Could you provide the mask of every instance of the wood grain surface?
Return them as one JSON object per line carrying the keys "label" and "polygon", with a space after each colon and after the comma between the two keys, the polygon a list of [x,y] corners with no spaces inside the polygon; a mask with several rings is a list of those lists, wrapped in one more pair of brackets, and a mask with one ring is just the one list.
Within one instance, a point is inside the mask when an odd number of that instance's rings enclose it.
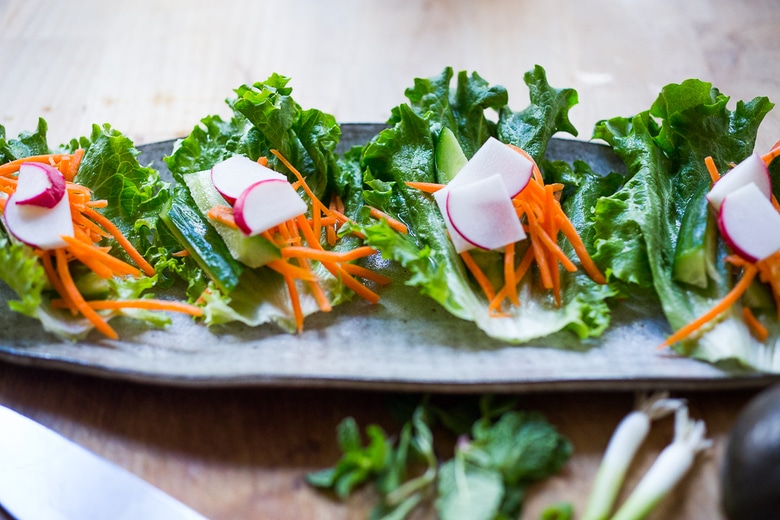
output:
{"label": "wood grain surface", "polygon": [[[570,113],[581,139],[588,139],[595,121],[648,109],[662,85],[692,77],[710,81],[735,102],[763,95],[780,99],[780,68],[774,63],[780,51],[780,7],[775,0],[699,0],[465,1],[244,1],[196,2],[190,1],[0,0],[0,121],[9,136],[34,128],[39,117],[48,120],[50,142],[59,143],[89,132],[92,124],[110,123],[140,144],[183,136],[205,115],[228,113],[223,100],[240,84],[264,79],[273,72],[289,75],[299,104],[331,112],[342,122],[384,121],[414,77],[435,75],[445,66],[477,72],[488,81],[507,86],[512,106],[520,110],[528,101],[521,75],[536,63],[545,67],[552,86],[576,88],[580,102]],[[369,488],[344,503],[310,489],[302,478],[309,471],[333,464],[338,456],[334,430],[340,419],[351,414],[362,424],[377,422],[391,432],[398,428],[385,410],[386,393],[343,390],[249,388],[188,389],[136,384],[0,363],[0,404],[10,406],[143,477],[213,519],[365,519],[374,497]],[[615,425],[633,406],[632,392],[524,393],[522,406],[542,411],[575,445],[575,454],[561,474],[533,488],[523,518],[537,518],[545,505],[566,499],[581,513],[600,457]],[[720,519],[718,467],[729,428],[754,391],[687,392],[693,417],[705,419],[715,443],[652,519]],[[671,421],[664,421],[654,431],[629,474],[629,489],[671,436]],[[780,112],[772,111],[760,129],[758,149],[764,151],[780,137]],[[438,453],[444,458],[452,448],[444,441]],[[432,511],[422,511],[416,518],[433,518]]]}

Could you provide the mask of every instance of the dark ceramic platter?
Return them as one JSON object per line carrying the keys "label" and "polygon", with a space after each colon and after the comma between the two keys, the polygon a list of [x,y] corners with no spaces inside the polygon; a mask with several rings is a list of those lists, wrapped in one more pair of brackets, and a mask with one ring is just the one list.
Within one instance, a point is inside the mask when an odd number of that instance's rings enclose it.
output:
{"label": "dark ceramic platter", "polygon": [[[726,370],[696,360],[658,352],[655,348],[669,331],[659,309],[617,308],[609,331],[597,340],[582,343],[569,334],[558,334],[533,344],[516,346],[489,339],[471,323],[459,320],[403,284],[390,284],[377,306],[357,301],[337,307],[332,313],[308,316],[304,333],[292,336],[271,325],[254,328],[237,325],[209,329],[182,316],[173,316],[173,324],[165,330],[152,330],[124,322],[118,325],[121,341],[109,341],[94,333],[82,342],[62,342],[42,330],[40,324],[8,310],[5,301],[11,296],[8,287],[0,287],[0,331],[0,359],[8,362],[141,382],[197,386],[228,386],[327,387],[450,392],[520,392],[544,390],[567,390],[714,389],[763,386],[778,379],[773,376]],[[548,150],[548,159],[585,160],[599,173],[622,170],[622,165],[606,146],[578,141],[554,139]],[[346,124],[341,147],[361,144],[381,130],[382,124]],[[171,152],[172,141],[141,146],[141,161],[167,173],[161,158]]]}

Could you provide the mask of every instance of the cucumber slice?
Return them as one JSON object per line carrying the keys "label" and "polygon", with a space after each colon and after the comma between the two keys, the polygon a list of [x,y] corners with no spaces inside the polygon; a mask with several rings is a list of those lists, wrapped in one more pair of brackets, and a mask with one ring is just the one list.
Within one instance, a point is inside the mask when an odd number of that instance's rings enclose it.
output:
{"label": "cucumber slice", "polygon": [[198,264],[223,293],[228,294],[238,285],[240,276],[245,267],[233,258],[220,236],[208,222],[206,218],[192,207],[177,194],[167,205],[160,214],[161,219]]}
{"label": "cucumber slice", "polygon": [[[227,226],[218,222],[210,222],[213,227],[222,238],[230,253],[235,259],[252,268],[260,267],[273,260],[280,259],[281,255],[279,249],[273,244],[261,236],[248,237],[240,231]],[[184,180],[196,205],[203,215],[207,214],[210,209],[217,205],[229,205],[212,184],[210,170],[185,175]]]}
{"label": "cucumber slice", "polygon": [[714,218],[710,210],[706,195],[709,189],[709,184],[704,184],[692,196],[682,219],[673,262],[673,278],[678,281],[702,288],[706,288],[714,265],[717,241],[717,233]]}
{"label": "cucumber slice", "polygon": [[448,127],[443,127],[440,133],[436,144],[435,159],[438,182],[444,184],[448,184],[468,161],[454,133]]}

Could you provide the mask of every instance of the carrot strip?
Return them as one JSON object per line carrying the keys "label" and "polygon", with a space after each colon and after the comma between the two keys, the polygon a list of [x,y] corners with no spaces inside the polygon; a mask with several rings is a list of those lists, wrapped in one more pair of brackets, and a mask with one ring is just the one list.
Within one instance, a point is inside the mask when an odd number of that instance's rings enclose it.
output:
{"label": "carrot strip", "polygon": [[581,238],[571,222],[562,212],[555,217],[561,227],[561,231],[573,247],[584,269],[594,282],[601,284],[606,284],[606,278],[600,271],[590,256]]}
{"label": "carrot strip", "polygon": [[93,309],[87,304],[74,283],[69,271],[64,249],[56,249],[55,252],[57,263],[57,270],[64,289],[73,303],[82,315],[93,324],[95,328],[111,339],[118,339],[118,335],[114,329]]}
{"label": "carrot strip", "polygon": [[378,302],[380,298],[379,295],[352,277],[346,270],[344,266],[330,262],[323,262],[323,266],[331,272],[335,276],[340,279],[342,283],[362,298],[374,304]]}
{"label": "carrot strip", "polygon": [[290,297],[294,314],[297,331],[299,334],[302,332],[304,319],[298,292],[294,279],[285,275],[284,278]]}
{"label": "carrot strip", "polygon": [[769,166],[774,159],[780,156],[780,142],[778,142],[769,152],[765,154],[761,157],[764,163]]}
{"label": "carrot strip", "polygon": [[155,273],[154,269],[133,246],[129,241],[111,221],[96,211],[90,208],[85,208],[84,213],[90,218],[94,220],[112,235],[126,252],[148,276],[153,276]]}
{"label": "carrot strip", "polygon": [[263,166],[267,167],[268,165],[268,161],[267,157],[263,156],[262,156],[257,159],[257,163]]}
{"label": "carrot strip", "polygon": [[190,256],[190,252],[185,249],[183,250],[172,253],[171,254],[172,257],[181,258]]}
{"label": "carrot strip", "polygon": [[323,312],[329,312],[332,310],[332,306],[325,293],[321,285],[311,269],[309,262],[305,259],[299,259],[301,268],[310,273],[314,279],[314,280],[308,282],[310,288],[319,308]]}
{"label": "carrot strip", "polygon": [[75,257],[77,252],[86,256],[90,256],[110,268],[115,273],[121,275],[131,275],[135,277],[140,277],[141,272],[133,266],[113,256],[102,250],[77,239],[73,237],[63,236],[61,238],[68,244],[70,251]]}
{"label": "carrot strip", "polygon": [[346,262],[375,254],[377,251],[373,248],[369,246],[362,246],[352,250],[344,252],[327,251],[317,248],[298,246],[289,246],[281,249],[282,258],[307,258],[319,261],[342,262]]}
{"label": "carrot strip", "polygon": [[210,209],[207,213],[208,218],[225,225],[233,229],[239,229],[237,224],[236,224],[233,212],[233,208],[221,205],[216,205]]}
{"label": "carrot strip", "polygon": [[41,155],[32,156],[19,159],[0,165],[0,176],[6,176],[11,175],[17,172],[22,163],[29,162],[36,162],[50,164],[59,161],[69,154],[45,154]]}
{"label": "carrot strip", "polygon": [[387,285],[392,281],[390,278],[371,270],[356,264],[351,263],[347,263],[340,266],[349,274],[371,281],[380,285]]}
{"label": "carrot strip", "polygon": [[757,268],[753,265],[748,265],[744,270],[742,278],[724,298],[708,311],[690,323],[678,330],[667,338],[658,348],[662,349],[685,339],[708,322],[712,320],[725,311],[738,300],[751,284],[757,272]]}
{"label": "carrot strip", "polygon": [[316,281],[317,279],[313,272],[301,268],[283,260],[273,260],[265,265],[283,276],[298,279],[308,282]]}
{"label": "carrot strip", "polygon": [[504,261],[503,265],[504,269],[504,281],[507,295],[508,295],[511,303],[517,306],[520,306],[519,296],[517,290],[517,280],[515,277],[515,267],[514,263],[515,259],[515,244],[513,243],[505,246],[504,255]]}
{"label": "carrot strip", "polygon": [[53,253],[50,251],[42,251],[41,258],[44,269],[48,279],[54,289],[64,301],[71,314],[75,316],[78,312],[75,305],[65,289],[54,267],[53,268],[52,257]]}
{"label": "carrot strip", "polygon": [[766,340],[769,334],[768,330],[756,317],[749,307],[743,307],[742,312],[743,318],[746,324],[757,339],[762,342]]}
{"label": "carrot strip", "polygon": [[[153,299],[132,299],[128,300],[91,300],[84,302],[90,307],[95,310],[143,309],[148,310],[169,311],[182,313],[194,316],[202,316],[203,312],[202,308],[197,306],[181,302]],[[65,304],[63,300],[53,300],[52,305],[58,307]]]}
{"label": "carrot strip", "polygon": [[394,218],[382,211],[374,207],[370,206],[370,215],[375,218],[379,220],[385,220],[389,225],[393,229],[403,234],[408,234],[408,229],[406,225],[400,221]]}
{"label": "carrot strip", "polygon": [[468,251],[463,251],[460,255],[465,265],[472,274],[485,295],[488,301],[492,301],[495,296],[495,291],[484,272],[478,266]]}
{"label": "carrot strip", "polygon": [[445,184],[433,183],[426,182],[406,181],[405,185],[414,189],[427,193],[433,193],[445,187]]}
{"label": "carrot strip", "polygon": [[708,155],[704,160],[705,165],[710,176],[713,184],[719,180],[721,176],[716,166],[712,157]]}

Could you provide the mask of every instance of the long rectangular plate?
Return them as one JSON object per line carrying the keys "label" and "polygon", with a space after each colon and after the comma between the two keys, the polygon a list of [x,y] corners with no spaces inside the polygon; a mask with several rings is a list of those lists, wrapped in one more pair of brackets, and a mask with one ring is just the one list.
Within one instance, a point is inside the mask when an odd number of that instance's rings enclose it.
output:
{"label": "long rectangular plate", "polygon": [[[172,316],[173,324],[165,330],[153,330],[125,321],[118,327],[121,339],[113,342],[93,334],[85,342],[65,343],[44,332],[38,322],[4,309],[0,315],[0,358],[10,362],[145,382],[200,386],[225,386],[248,385],[290,387],[326,387],[459,392],[517,392],[542,390],[665,389],[714,389],[764,386],[780,379],[776,376],[729,370],[655,350],[670,331],[659,308],[633,308],[624,304],[614,312],[612,325],[601,338],[583,342],[566,332],[526,345],[510,345],[488,338],[471,323],[454,318],[436,304],[398,282],[383,290],[379,305],[356,301],[336,307],[331,313],[308,316],[303,334],[292,336],[271,325],[254,328],[237,325],[208,328],[183,316]],[[579,141],[553,139],[548,150],[548,159],[586,160],[596,172],[622,171],[623,166],[607,146]],[[380,130],[381,124],[345,124],[341,147],[361,144]],[[173,141],[141,146],[141,162],[168,173],[161,158],[170,152]],[[10,290],[0,286],[0,306],[11,296]]]}

